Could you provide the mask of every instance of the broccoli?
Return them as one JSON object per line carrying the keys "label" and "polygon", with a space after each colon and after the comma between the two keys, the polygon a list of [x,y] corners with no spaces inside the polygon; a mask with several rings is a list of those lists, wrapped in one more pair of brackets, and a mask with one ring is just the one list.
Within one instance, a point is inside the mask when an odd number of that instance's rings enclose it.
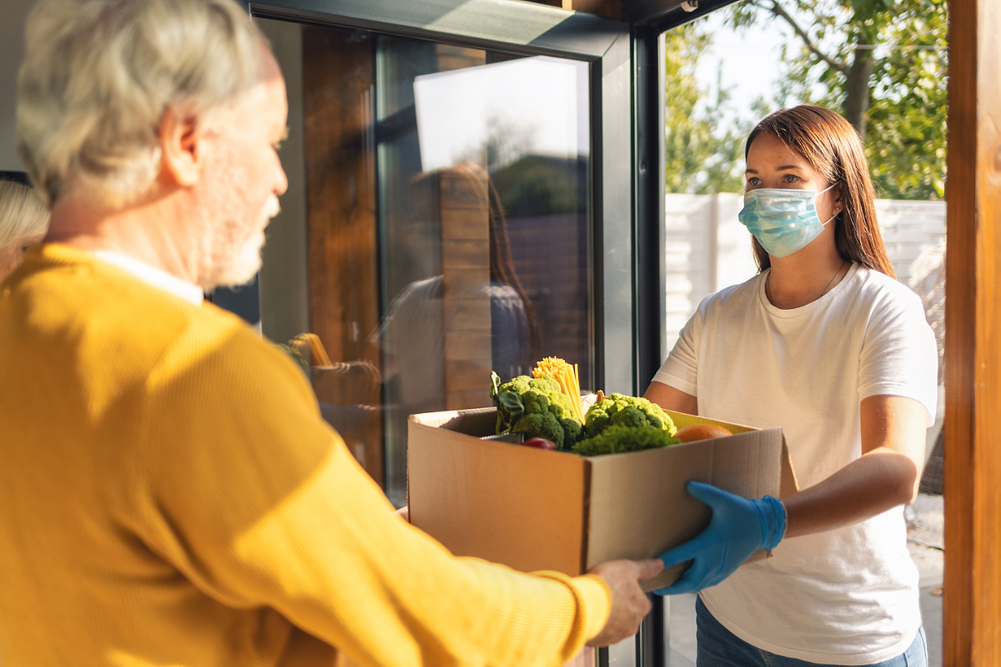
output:
{"label": "broccoli", "polygon": [[569,398],[561,392],[559,384],[550,377],[534,378],[524,375],[518,376],[502,385],[499,377],[494,371],[491,375],[491,396],[497,408],[496,433],[524,432],[527,437],[541,437],[552,441],[560,448],[568,448],[580,438],[582,426],[574,419]]}
{"label": "broccoli", "polygon": [[587,414],[584,429],[587,438],[593,438],[612,426],[643,428],[665,431],[668,436],[673,436],[677,429],[668,415],[657,405],[642,397],[625,396],[619,393],[613,393],[591,406]]}
{"label": "broccoli", "polygon": [[563,429],[565,435],[566,447],[568,450],[572,444],[577,442],[581,437],[583,433],[583,428],[580,422],[578,422],[574,417],[560,418],[559,422]]}
{"label": "broccoli", "polygon": [[583,440],[572,447],[573,451],[583,456],[591,456],[634,451],[663,447],[680,443],[678,439],[673,437],[668,430],[646,426],[610,425],[598,435]]}
{"label": "broccoli", "polygon": [[528,437],[540,437],[552,441],[558,448],[562,450],[565,438],[564,430],[559,420],[549,411],[522,414],[510,431],[516,433],[523,432]]}

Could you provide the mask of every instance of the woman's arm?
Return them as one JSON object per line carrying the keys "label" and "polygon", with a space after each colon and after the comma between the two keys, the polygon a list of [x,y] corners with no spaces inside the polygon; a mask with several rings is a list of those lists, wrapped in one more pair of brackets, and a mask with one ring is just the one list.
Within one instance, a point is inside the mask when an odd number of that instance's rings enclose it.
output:
{"label": "woman's arm", "polygon": [[[916,495],[924,460],[926,408],[917,400],[896,396],[880,395],[866,398],[860,403],[862,456],[824,480],[782,500],[788,514],[785,538],[820,532],[868,519],[896,506],[912,502]],[[697,415],[697,398],[661,382],[653,381],[644,396],[665,409]]]}
{"label": "woman's arm", "polygon": [[653,381],[643,396],[664,409],[689,414],[697,414],[697,397],[681,391],[662,382]]}
{"label": "woman's arm", "polygon": [[666,568],[690,560],[695,560],[676,583],[654,592],[666,595],[697,591],[721,582],[758,548],[773,549],[781,539],[829,530],[861,521],[914,499],[923,460],[925,407],[916,400],[893,396],[875,396],[863,400],[861,406],[862,456],[816,485],[785,498],[782,503],[770,497],[758,500],[748,500],[704,484],[689,481],[687,488],[690,494],[709,505],[713,511],[710,525],[697,537],[661,555]]}
{"label": "woman's arm", "polygon": [[783,499],[788,515],[785,538],[826,531],[868,519],[896,506],[912,502],[916,495],[924,460],[926,409],[921,403],[913,399],[896,396],[881,395],[866,398],[860,404],[861,422],[862,456],[822,481]]}

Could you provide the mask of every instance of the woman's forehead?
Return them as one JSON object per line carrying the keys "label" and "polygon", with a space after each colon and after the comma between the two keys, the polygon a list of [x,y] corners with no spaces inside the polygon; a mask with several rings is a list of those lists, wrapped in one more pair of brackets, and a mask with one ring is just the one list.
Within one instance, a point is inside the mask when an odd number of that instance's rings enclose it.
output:
{"label": "woman's forehead", "polygon": [[816,173],[817,171],[807,158],[776,136],[768,133],[760,133],[752,142],[748,151],[747,160],[747,169],[751,172],[799,170]]}

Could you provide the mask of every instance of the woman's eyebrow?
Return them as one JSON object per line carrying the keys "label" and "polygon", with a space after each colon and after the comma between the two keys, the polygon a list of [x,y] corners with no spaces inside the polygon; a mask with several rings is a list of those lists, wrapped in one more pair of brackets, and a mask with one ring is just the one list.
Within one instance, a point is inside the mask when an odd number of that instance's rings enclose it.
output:
{"label": "woman's eyebrow", "polygon": [[[797,165],[784,165],[775,168],[775,171],[779,171],[793,169],[797,169],[801,171],[802,167]],[[750,174],[757,174],[758,172],[757,170],[749,168],[745,170],[745,173]]]}

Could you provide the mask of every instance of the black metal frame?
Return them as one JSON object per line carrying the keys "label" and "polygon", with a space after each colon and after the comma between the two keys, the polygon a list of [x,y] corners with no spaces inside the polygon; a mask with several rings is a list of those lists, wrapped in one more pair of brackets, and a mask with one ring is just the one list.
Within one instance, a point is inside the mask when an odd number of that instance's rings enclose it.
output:
{"label": "black metal frame", "polygon": [[[666,292],[664,267],[665,243],[662,231],[665,211],[664,145],[664,52],[661,31],[642,26],[632,26],[635,124],[635,238],[634,247],[636,308],[635,313],[637,333],[634,364],[638,394],[644,391],[661,365],[665,353],[666,339],[664,321]],[[650,595],[652,610],[641,625],[636,641],[636,666],[641,667],[660,667],[668,664],[669,639],[665,622],[668,607],[663,597]]]}
{"label": "black metal frame", "polygon": [[740,0],[690,0],[686,2],[682,0],[623,0],[623,19],[633,25],[645,27],[654,33],[661,33],[699,18]]}

